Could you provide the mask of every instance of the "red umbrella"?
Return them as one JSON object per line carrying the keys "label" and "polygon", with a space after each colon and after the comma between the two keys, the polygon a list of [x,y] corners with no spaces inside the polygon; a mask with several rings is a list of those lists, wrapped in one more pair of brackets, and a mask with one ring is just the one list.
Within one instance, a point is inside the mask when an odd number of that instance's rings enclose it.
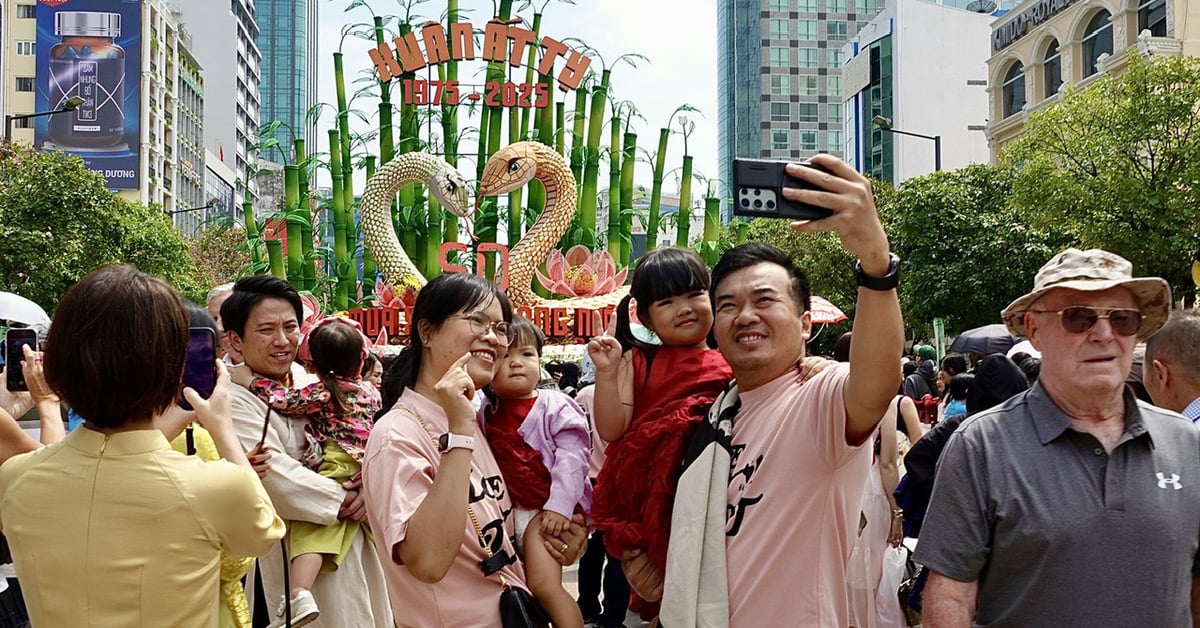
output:
{"label": "red umbrella", "polygon": [[811,300],[811,305],[810,309],[811,317],[812,324],[832,324],[847,320],[849,319],[842,311],[826,299],[819,296],[812,295]]}

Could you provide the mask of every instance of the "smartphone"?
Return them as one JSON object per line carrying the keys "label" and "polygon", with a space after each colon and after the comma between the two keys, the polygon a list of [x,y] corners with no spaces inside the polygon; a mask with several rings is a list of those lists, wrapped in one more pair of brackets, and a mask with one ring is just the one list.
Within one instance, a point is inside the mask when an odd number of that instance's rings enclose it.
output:
{"label": "smartphone", "polygon": [[[191,327],[189,331],[189,339],[183,377],[183,386],[192,388],[204,399],[211,397],[216,385],[216,354],[215,333],[208,327]],[[187,410],[193,409],[191,405],[180,395],[179,406]]]}
{"label": "smartphone", "polygon": [[[784,187],[819,190],[819,187],[788,175],[785,169],[788,162],[737,158],[733,161],[734,195],[733,214],[739,216],[777,218],[796,220],[818,220],[832,215],[832,211],[825,208],[793,201],[785,198],[782,191]],[[829,173],[826,169],[802,161],[800,165]]]}
{"label": "smartphone", "polygon": [[7,371],[7,387],[9,391],[29,391],[28,385],[25,379],[21,363],[25,358],[23,350],[23,346],[29,346],[36,351],[38,339],[36,329],[24,328],[12,328],[7,331],[5,339],[5,359]]}

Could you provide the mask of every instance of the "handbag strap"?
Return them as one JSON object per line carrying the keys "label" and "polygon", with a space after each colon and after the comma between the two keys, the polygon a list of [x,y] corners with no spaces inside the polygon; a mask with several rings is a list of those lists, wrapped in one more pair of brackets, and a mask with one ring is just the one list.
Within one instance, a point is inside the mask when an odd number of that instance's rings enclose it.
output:
{"label": "handbag strap", "polygon": [[[467,512],[473,528],[479,540],[482,547],[490,560],[494,556],[478,522],[477,518],[469,502],[467,505]],[[438,444],[437,439],[417,413],[410,407],[404,404],[396,404],[396,407],[413,417],[429,437],[436,450]],[[509,585],[503,574],[497,573],[501,584],[504,588],[508,588]]]}

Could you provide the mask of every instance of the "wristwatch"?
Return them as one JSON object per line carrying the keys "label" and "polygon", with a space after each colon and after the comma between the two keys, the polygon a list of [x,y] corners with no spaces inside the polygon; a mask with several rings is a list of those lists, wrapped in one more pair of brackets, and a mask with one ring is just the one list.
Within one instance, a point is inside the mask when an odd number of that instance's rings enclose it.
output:
{"label": "wristwatch", "polygon": [[889,254],[889,264],[886,273],[882,276],[872,276],[865,273],[862,268],[861,259],[855,264],[855,276],[858,286],[877,291],[887,291],[895,289],[898,285],[899,281],[899,268],[900,260],[895,254]]}
{"label": "wristwatch", "polygon": [[465,449],[469,451],[473,451],[475,446],[475,439],[472,437],[448,432],[441,435],[438,439],[438,452],[445,453],[452,449],[459,448]]}

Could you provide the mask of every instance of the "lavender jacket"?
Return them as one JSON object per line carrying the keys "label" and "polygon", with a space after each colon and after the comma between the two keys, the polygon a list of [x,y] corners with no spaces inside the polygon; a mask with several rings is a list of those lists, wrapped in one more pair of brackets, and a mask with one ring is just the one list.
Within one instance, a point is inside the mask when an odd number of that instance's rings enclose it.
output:
{"label": "lavender jacket", "polygon": [[[540,453],[551,478],[550,496],[543,509],[571,518],[576,504],[580,504],[586,513],[590,513],[593,492],[588,477],[591,437],[587,418],[580,406],[566,394],[553,389],[537,389],[538,396],[531,410],[517,430],[527,444]],[[481,430],[486,430],[485,414],[497,406],[498,401],[488,395],[477,415]]]}

